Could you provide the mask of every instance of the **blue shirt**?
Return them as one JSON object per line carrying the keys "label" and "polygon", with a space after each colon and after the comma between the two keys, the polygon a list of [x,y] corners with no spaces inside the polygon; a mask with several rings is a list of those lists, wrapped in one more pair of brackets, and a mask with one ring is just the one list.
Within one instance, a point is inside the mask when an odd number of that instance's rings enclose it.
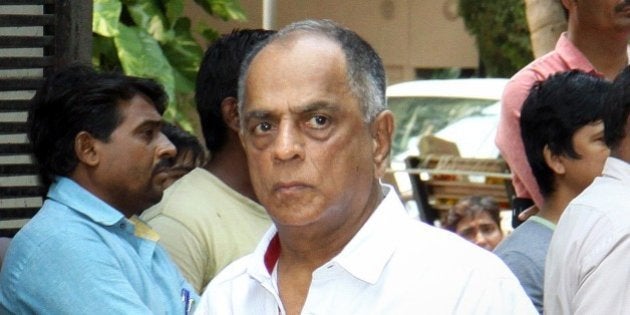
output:
{"label": "blue shirt", "polygon": [[527,294],[540,314],[543,314],[543,301],[545,261],[552,235],[555,228],[555,224],[539,216],[532,216],[518,227],[494,249],[494,253],[502,259],[518,279]]}
{"label": "blue shirt", "polygon": [[57,314],[186,314],[183,296],[190,292],[191,305],[198,296],[180,274],[177,268],[161,247],[157,245],[158,235],[145,224],[135,218],[129,219],[70,179],[61,177],[50,188],[47,199],[38,213],[18,233],[12,241],[0,273],[0,303],[9,313],[24,314],[40,313]]}

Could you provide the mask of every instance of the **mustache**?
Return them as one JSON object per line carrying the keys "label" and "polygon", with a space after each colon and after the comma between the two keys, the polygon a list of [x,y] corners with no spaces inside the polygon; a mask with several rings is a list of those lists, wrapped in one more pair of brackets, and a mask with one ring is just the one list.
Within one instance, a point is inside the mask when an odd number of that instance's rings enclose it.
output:
{"label": "mustache", "polygon": [[614,7],[614,11],[618,13],[624,11],[625,8],[629,6],[630,6],[630,0],[625,0],[621,2]]}
{"label": "mustache", "polygon": [[155,165],[153,173],[157,173],[167,169],[169,169],[174,165],[175,159],[173,158],[165,158],[167,159],[162,159]]}

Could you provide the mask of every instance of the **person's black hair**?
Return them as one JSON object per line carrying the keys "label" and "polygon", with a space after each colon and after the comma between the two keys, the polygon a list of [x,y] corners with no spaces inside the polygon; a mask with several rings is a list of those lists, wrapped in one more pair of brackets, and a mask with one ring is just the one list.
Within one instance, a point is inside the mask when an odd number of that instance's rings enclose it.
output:
{"label": "person's black hair", "polygon": [[615,79],[605,101],[605,107],[606,111],[604,116],[605,132],[605,140],[607,144],[611,149],[611,155],[614,155],[622,140],[627,135],[628,123],[630,112],[630,66],[627,66]]}
{"label": "person's black hair", "polygon": [[161,115],[164,111],[167,97],[161,86],[153,80],[127,76],[117,73],[99,73],[87,66],[71,65],[49,76],[30,102],[27,123],[27,134],[43,183],[47,187],[51,184],[56,176],[69,176],[79,163],[74,150],[75,136],[83,130],[101,141],[108,141],[111,134],[122,121],[118,105],[122,101],[128,101],[138,94],[147,96]]}
{"label": "person's black hair", "polygon": [[276,31],[257,29],[246,29],[242,30],[235,30],[228,34],[224,35],[213,43],[206,51],[200,66],[196,83],[196,89],[195,100],[207,149],[211,152],[219,151],[225,143],[228,128],[223,119],[221,108],[222,101],[228,97],[237,97],[239,71],[243,60],[252,47],[271,36]]}
{"label": "person's black hair", "polygon": [[554,173],[545,160],[543,152],[546,146],[555,155],[578,159],[582,158],[574,149],[572,138],[576,131],[589,124],[602,120],[604,116],[604,97],[610,88],[611,84],[603,79],[577,70],[567,72],[557,73],[542,81],[535,83],[524,103],[521,113],[520,123],[521,133],[527,159],[542,195],[547,197],[554,192],[555,181]]}
{"label": "person's black hair", "polygon": [[176,161],[187,156],[189,152],[192,164],[187,166],[191,170],[198,166],[202,165],[205,161],[205,152],[203,147],[196,136],[173,124],[165,122],[162,126],[161,130],[165,135],[177,149],[177,153],[173,160]]}
{"label": "person's black hair", "polygon": [[467,218],[473,218],[483,212],[486,212],[500,230],[501,223],[500,212],[500,208],[495,199],[489,196],[470,196],[465,198],[460,199],[454,206],[450,208],[443,224],[444,228],[452,232],[457,232],[457,226],[462,219]]}

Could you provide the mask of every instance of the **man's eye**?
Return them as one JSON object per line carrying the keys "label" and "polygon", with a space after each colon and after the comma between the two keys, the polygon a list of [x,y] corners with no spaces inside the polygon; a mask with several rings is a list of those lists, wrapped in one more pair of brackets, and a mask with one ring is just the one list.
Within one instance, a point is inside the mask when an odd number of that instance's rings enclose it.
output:
{"label": "man's eye", "polygon": [[313,127],[314,128],[322,128],[328,125],[329,123],[329,118],[325,116],[321,115],[314,115],[308,122],[309,126]]}
{"label": "man's eye", "polygon": [[156,132],[155,131],[153,128],[147,128],[143,133],[144,137],[148,139],[152,139],[155,135]]}
{"label": "man's eye", "polygon": [[258,133],[264,133],[269,131],[272,129],[272,125],[268,122],[261,122],[255,126],[255,130],[254,131]]}

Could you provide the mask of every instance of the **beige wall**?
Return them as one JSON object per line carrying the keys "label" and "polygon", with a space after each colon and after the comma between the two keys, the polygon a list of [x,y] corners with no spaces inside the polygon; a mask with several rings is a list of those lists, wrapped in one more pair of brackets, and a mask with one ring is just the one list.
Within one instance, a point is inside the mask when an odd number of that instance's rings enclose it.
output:
{"label": "beige wall", "polygon": [[[456,16],[456,0],[281,0],[277,0],[277,26],[281,27],[291,22],[308,18],[326,18],[335,20],[354,30],[374,46],[383,59],[390,83],[413,79],[417,68],[440,68],[453,67],[476,68],[478,57],[473,38],[465,30],[462,19]],[[248,22],[225,22],[208,16],[190,0],[186,8],[187,14],[195,21],[203,20],[224,34],[234,28],[262,28],[262,0],[239,0],[248,17]]]}

